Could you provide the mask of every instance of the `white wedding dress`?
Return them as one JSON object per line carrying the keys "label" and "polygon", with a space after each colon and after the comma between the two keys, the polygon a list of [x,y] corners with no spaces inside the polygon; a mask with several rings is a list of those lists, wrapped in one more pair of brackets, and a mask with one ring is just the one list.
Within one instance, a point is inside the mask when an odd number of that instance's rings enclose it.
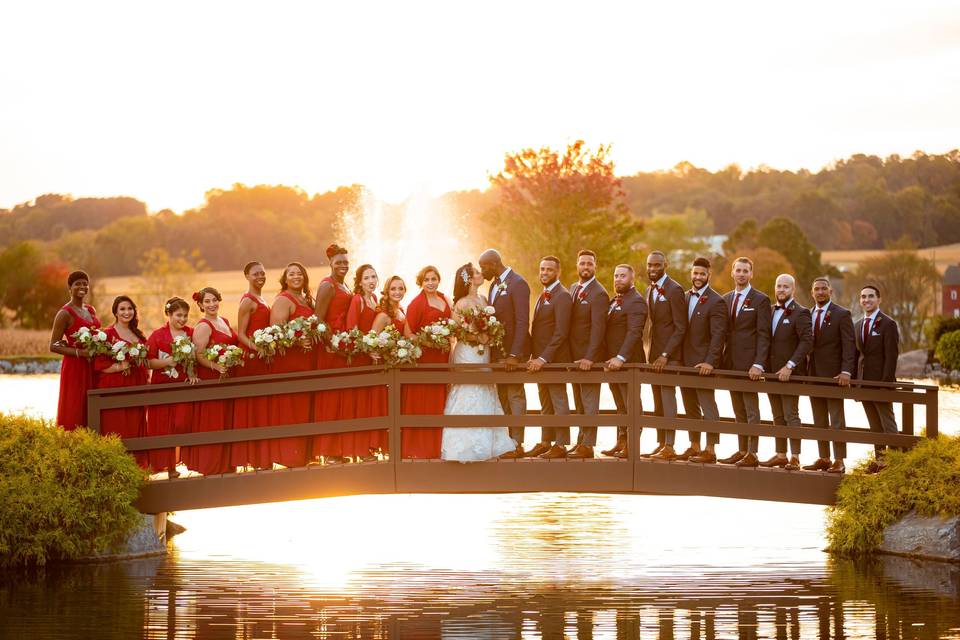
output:
{"label": "white wedding dress", "polygon": [[[477,428],[443,428],[442,437],[441,460],[468,462],[489,460],[516,448],[516,443],[509,435],[509,431],[507,427]],[[503,415],[495,384],[456,384],[451,386],[446,402],[444,415]],[[485,349],[484,355],[479,353],[477,347],[462,342],[457,342],[450,361],[454,364],[465,363],[490,363],[490,348]]]}

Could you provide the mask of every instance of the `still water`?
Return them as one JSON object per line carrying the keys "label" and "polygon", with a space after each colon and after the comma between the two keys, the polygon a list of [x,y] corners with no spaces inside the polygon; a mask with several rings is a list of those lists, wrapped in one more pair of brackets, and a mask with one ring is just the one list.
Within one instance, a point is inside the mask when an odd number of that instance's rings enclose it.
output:
{"label": "still water", "polygon": [[[960,638],[960,568],[893,558],[861,562],[834,560],[822,552],[824,511],[822,507],[709,498],[556,494],[525,494],[500,496],[366,496],[184,512],[172,517],[188,530],[173,540],[167,557],[107,564],[50,568],[39,574],[0,574],[0,638],[189,638],[208,639],[307,638],[772,638]],[[56,376],[0,377],[0,410],[48,415],[56,409]],[[941,430],[956,433],[960,424],[960,392],[941,392]],[[862,412],[851,402],[847,413],[853,425],[862,422]]]}

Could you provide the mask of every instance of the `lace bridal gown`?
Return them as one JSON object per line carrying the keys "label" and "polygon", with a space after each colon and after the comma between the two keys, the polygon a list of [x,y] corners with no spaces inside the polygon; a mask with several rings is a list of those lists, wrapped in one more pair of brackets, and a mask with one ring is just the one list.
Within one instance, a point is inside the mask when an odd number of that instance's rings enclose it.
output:
{"label": "lace bridal gown", "polygon": [[[444,428],[442,435],[441,458],[444,460],[466,462],[489,460],[516,448],[516,443],[510,438],[508,427],[470,428]],[[503,411],[494,384],[456,384],[451,387],[446,400],[444,415],[502,415]],[[489,363],[490,349],[485,349],[485,353],[481,355],[475,347],[459,341],[454,348],[451,361],[455,364],[464,363]]]}

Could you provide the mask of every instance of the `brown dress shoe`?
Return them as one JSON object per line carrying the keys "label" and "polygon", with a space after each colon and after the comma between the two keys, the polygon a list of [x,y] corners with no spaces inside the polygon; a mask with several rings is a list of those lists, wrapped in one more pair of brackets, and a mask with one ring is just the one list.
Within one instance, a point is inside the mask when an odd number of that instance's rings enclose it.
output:
{"label": "brown dress shoe", "polygon": [[827,470],[828,473],[839,474],[845,474],[845,466],[842,460],[836,460]]}
{"label": "brown dress shoe", "polygon": [[539,442],[529,451],[524,454],[525,457],[537,457],[551,449],[550,443],[546,442]]}
{"label": "brown dress shoe", "polygon": [[789,471],[799,471],[800,469],[799,459],[798,456],[791,456],[789,461],[783,468]]}
{"label": "brown dress shoe", "polygon": [[689,462],[695,463],[706,464],[717,464],[717,457],[715,453],[708,451],[702,451],[694,457],[689,458]]}
{"label": "brown dress shoe", "polygon": [[566,458],[568,454],[567,449],[562,445],[558,444],[554,444],[549,450],[537,456],[541,459],[559,459]]}
{"label": "brown dress shoe", "polygon": [[746,452],[738,451],[726,458],[720,459],[717,461],[722,464],[735,464],[742,460],[747,454]]}
{"label": "brown dress shoe", "polygon": [[739,461],[735,463],[737,467],[746,468],[754,468],[759,466],[759,461],[755,453],[750,452],[745,455]]}
{"label": "brown dress shoe", "polygon": [[568,452],[567,457],[573,459],[590,459],[594,458],[594,451],[592,446],[578,444],[572,451]]}
{"label": "brown dress shoe", "polygon": [[765,461],[759,462],[759,466],[767,468],[778,467],[785,467],[788,463],[787,457],[783,454],[778,454]]}
{"label": "brown dress shoe", "polygon": [[700,450],[696,450],[689,446],[684,452],[676,456],[677,460],[685,461],[695,456],[699,455]]}
{"label": "brown dress shoe", "polygon": [[614,447],[610,449],[601,451],[602,454],[606,456],[612,456],[617,453],[625,449],[627,444],[625,437],[618,437],[618,438]]}
{"label": "brown dress shoe", "polygon": [[626,447],[613,454],[613,458],[623,459],[627,459],[629,454],[628,450]]}
{"label": "brown dress shoe", "polygon": [[659,443],[656,448],[652,451],[648,453],[641,453],[639,457],[645,458],[649,458],[655,455],[661,451],[665,445],[661,443]]}
{"label": "brown dress shoe", "polygon": [[674,460],[678,457],[674,449],[671,445],[665,445],[660,451],[655,454],[651,456],[651,459],[670,461]]}
{"label": "brown dress shoe", "polygon": [[518,444],[515,449],[515,450],[507,452],[499,456],[500,459],[516,459],[523,458],[525,454],[522,446]]}
{"label": "brown dress shoe", "polygon": [[803,470],[810,471],[825,471],[830,469],[831,464],[829,459],[822,458],[818,458],[813,464],[803,466]]}

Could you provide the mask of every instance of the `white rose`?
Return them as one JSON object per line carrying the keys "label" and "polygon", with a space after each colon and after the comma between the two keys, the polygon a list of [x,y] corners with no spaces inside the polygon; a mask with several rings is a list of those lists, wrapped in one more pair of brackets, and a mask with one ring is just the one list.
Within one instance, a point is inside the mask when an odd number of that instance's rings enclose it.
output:
{"label": "white rose", "polygon": [[125,361],[126,357],[127,356],[123,353],[118,353],[115,358],[118,361]]}
{"label": "white rose", "polygon": [[322,332],[326,332],[327,328],[325,324],[320,322],[317,326],[317,331]]}
{"label": "white rose", "polygon": [[495,313],[495,308],[489,305],[484,308],[485,313],[490,314],[492,314],[491,315]]}
{"label": "white rose", "polygon": [[222,355],[218,358],[218,362],[222,364],[226,362],[227,358],[226,355]]}
{"label": "white rose", "polygon": [[84,326],[79,329],[78,333],[83,334],[88,334],[90,333],[90,329],[88,327]]}
{"label": "white rose", "polygon": [[134,348],[129,351],[130,356],[135,358],[139,356],[140,352],[139,348]]}
{"label": "white rose", "polygon": [[264,337],[263,341],[267,343],[268,344],[273,343],[275,339],[272,335],[268,335]]}
{"label": "white rose", "polygon": [[112,345],[112,350],[116,352],[120,350],[124,347],[126,343],[122,341],[118,341]]}
{"label": "white rose", "polygon": [[399,348],[397,352],[397,356],[400,358],[405,358],[408,354],[408,350],[403,348]]}
{"label": "white rose", "polygon": [[186,354],[190,354],[192,351],[192,346],[188,345],[186,345],[181,347],[180,352]]}
{"label": "white rose", "polygon": [[107,338],[106,334],[102,331],[98,331],[95,337],[96,340],[101,342],[106,340]]}

